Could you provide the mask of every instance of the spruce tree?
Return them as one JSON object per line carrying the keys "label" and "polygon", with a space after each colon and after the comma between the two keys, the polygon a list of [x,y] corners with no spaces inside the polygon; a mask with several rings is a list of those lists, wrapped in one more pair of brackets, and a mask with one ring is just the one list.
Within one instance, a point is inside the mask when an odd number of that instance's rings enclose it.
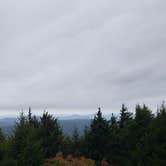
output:
{"label": "spruce tree", "polygon": [[132,114],[130,111],[129,113],[127,107],[123,104],[122,103],[122,107],[120,111],[120,118],[119,122],[120,128],[126,127],[124,126],[128,124],[131,119],[132,121]]}
{"label": "spruce tree", "polygon": [[17,160],[19,165],[30,166],[41,166],[43,161],[43,159],[40,142],[39,141],[37,137],[38,131],[38,129],[37,129],[29,123],[29,118],[26,118],[22,112],[20,116],[20,117],[17,123],[16,123],[14,131],[11,137],[10,136],[10,141],[9,143],[11,148],[10,151],[11,156],[14,157],[15,160]]}
{"label": "spruce tree", "polygon": [[109,131],[110,133],[109,123],[102,115],[101,108],[98,108],[98,111],[96,115],[91,123],[90,127],[87,131],[86,138],[88,140],[86,140],[89,153],[89,157],[91,157],[93,159],[101,161],[103,158],[107,156],[109,140]]}
{"label": "spruce tree", "polygon": [[80,138],[77,128],[74,128],[72,135],[72,151],[74,156],[79,156],[80,154]]}
{"label": "spruce tree", "polygon": [[60,149],[60,145],[63,141],[63,133],[61,128],[56,118],[55,118],[51,115],[47,113],[49,112],[44,112],[42,117],[40,119],[40,128],[39,137],[41,142],[44,155],[45,158],[52,157],[56,155],[56,154]]}

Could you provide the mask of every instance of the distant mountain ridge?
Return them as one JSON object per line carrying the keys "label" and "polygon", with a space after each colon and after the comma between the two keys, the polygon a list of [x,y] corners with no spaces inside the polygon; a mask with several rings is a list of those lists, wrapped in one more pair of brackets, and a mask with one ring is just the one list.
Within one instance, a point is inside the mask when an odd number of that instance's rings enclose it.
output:
{"label": "distant mountain ridge", "polygon": [[[72,134],[74,129],[76,128],[80,134],[82,134],[84,130],[85,126],[89,126],[91,119],[70,119],[66,117],[66,119],[62,120],[63,119],[58,119],[59,122],[61,127],[62,127],[64,134],[69,135],[71,135]],[[0,127],[4,133],[8,135],[8,134],[12,133],[12,131],[14,127],[14,125],[17,120],[17,118],[3,118],[5,119],[0,119]]]}
{"label": "distant mountain ridge", "polygon": [[[74,115],[55,115],[53,116],[57,117],[60,124],[63,129],[64,134],[71,135],[74,129],[77,128],[78,132],[81,134],[83,133],[86,126],[90,126],[89,125],[94,116],[94,114],[82,115],[72,114]],[[1,127],[4,132],[4,133],[9,134],[12,132],[14,125],[18,118],[14,117],[2,117],[1,115],[0,120],[0,129]],[[106,119],[110,119],[111,115],[103,115]]]}

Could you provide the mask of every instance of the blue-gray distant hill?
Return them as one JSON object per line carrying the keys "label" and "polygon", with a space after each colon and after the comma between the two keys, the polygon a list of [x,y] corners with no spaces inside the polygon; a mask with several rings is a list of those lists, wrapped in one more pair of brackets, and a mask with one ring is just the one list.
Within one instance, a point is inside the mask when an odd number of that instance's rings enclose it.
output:
{"label": "blue-gray distant hill", "polygon": [[[77,128],[78,131],[81,135],[84,131],[85,127],[90,125],[91,119],[93,119],[94,115],[95,114],[91,114],[87,115],[71,115],[55,116],[57,117],[60,124],[63,129],[64,133],[64,134],[71,135],[74,129]],[[12,133],[12,131],[14,127],[14,125],[17,120],[17,118],[13,117],[8,118],[0,117],[0,127],[4,132],[4,133],[8,134]],[[106,119],[110,119],[111,115],[106,115],[104,116]]]}
{"label": "blue-gray distant hill", "polygon": [[[87,118],[88,119],[69,119],[65,118],[67,119],[60,119],[59,122],[62,128],[63,128],[64,134],[71,135],[74,129],[77,128],[78,132],[81,134],[83,133],[85,126],[89,126],[91,120]],[[2,118],[4,119],[0,119],[0,127],[4,132],[5,133],[10,135],[10,132],[11,134],[14,127],[14,125],[17,120],[16,118]]]}

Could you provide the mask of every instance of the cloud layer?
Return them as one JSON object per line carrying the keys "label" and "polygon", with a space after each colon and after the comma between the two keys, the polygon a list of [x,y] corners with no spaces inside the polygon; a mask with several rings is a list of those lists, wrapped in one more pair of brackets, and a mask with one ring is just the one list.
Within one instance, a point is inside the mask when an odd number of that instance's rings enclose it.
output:
{"label": "cloud layer", "polygon": [[37,108],[59,108],[72,110],[73,109],[90,109],[100,105],[111,110],[116,110],[123,102],[131,105],[144,102],[153,107],[166,98],[166,54],[166,0],[128,0],[124,1],[116,0],[72,0],[68,1],[64,0],[31,0],[27,1],[23,0],[1,0],[0,3],[0,97],[0,109],[13,109],[30,106]]}

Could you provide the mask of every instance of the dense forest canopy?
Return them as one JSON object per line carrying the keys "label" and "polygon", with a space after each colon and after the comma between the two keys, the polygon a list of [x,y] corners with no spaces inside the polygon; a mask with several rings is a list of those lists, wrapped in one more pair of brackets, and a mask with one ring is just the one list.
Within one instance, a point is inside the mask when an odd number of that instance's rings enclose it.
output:
{"label": "dense forest canopy", "polygon": [[84,134],[80,135],[76,129],[73,130],[72,136],[65,135],[56,118],[45,111],[39,120],[34,114],[33,116],[30,108],[27,117],[22,111],[15,125],[14,130],[10,136],[5,136],[3,132],[0,129],[0,166],[42,166],[48,159],[53,158],[57,155],[61,160],[66,158],[71,154],[78,163],[87,162],[87,165],[102,165],[125,166],[165,166],[166,164],[166,107],[164,103],[160,106],[154,114],[146,105],[136,105],[135,112],[133,113],[128,111],[127,107],[123,104],[118,118],[113,113],[110,119],[106,119],[102,116],[102,112],[100,108],[91,122],[90,125],[85,127]]}

